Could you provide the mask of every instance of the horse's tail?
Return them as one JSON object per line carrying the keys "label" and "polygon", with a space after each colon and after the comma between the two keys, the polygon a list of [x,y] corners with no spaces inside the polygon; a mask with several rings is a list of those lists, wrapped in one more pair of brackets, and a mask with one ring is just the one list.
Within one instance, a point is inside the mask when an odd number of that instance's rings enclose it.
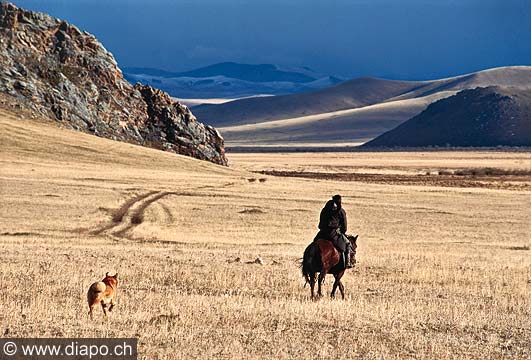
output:
{"label": "horse's tail", "polygon": [[314,267],[315,257],[319,255],[319,248],[315,242],[313,242],[305,249],[303,257],[301,266],[302,274],[308,284],[310,280],[309,274],[316,271]]}

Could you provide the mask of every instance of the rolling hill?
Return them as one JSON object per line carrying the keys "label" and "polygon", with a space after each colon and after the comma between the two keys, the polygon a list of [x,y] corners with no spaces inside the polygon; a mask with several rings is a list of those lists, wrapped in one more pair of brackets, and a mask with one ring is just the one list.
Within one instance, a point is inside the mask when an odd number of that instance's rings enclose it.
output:
{"label": "rolling hill", "polygon": [[229,126],[258,123],[337,111],[350,109],[375,104],[414,90],[423,84],[416,82],[398,81],[369,78],[359,78],[323,89],[305,93],[280,96],[242,99],[218,105],[203,105],[194,107],[194,111],[204,122],[218,126]]}
{"label": "rolling hill", "polygon": [[359,145],[375,137],[409,119],[417,113],[421,111],[433,101],[444,95],[438,93],[427,97],[379,103],[374,105],[322,114],[310,115],[296,118],[264,122],[256,124],[240,125],[218,128],[225,138],[230,139],[229,146],[236,147],[253,147],[257,145],[304,146],[315,147],[337,145],[347,146]]}
{"label": "rolling hill", "polygon": [[431,104],[423,112],[395,128],[362,145],[366,147],[413,147],[436,146],[481,147],[506,146],[531,146],[531,90],[524,90],[512,87],[488,87],[464,90],[453,96],[443,99]]}
{"label": "rolling hill", "polygon": [[[32,116],[31,112],[16,106],[11,108],[0,108],[0,128],[1,162],[4,170],[19,166],[23,163],[27,166],[45,167],[49,166],[71,174],[87,170],[96,174],[103,168],[107,167],[117,172],[126,167],[129,174],[123,178],[132,178],[131,173],[137,173],[144,169],[153,175],[159,172],[171,172],[166,178],[176,182],[176,178],[189,179],[194,176],[203,178],[208,175],[213,178],[235,173],[234,169],[199,160],[188,156],[161,151],[151,148],[96,136],[70,129],[57,122],[51,122],[46,118]],[[0,104],[4,104],[4,96],[0,96]]]}
{"label": "rolling hill", "polygon": [[325,89],[301,94],[263,98],[244,99],[217,105],[207,105],[194,108],[194,112],[203,122],[217,125],[229,146],[287,145],[297,143],[310,143],[321,145],[340,143],[364,143],[399,125],[423,111],[427,106],[435,101],[454,95],[461,90],[492,86],[511,86],[523,89],[531,89],[531,66],[515,66],[491,69],[452,78],[420,82],[410,82],[363,78],[351,80]]}

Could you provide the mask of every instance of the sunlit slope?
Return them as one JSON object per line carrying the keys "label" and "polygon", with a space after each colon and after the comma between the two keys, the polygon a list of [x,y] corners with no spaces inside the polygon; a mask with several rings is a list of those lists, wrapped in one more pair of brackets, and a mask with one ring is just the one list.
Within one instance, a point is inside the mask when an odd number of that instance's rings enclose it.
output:
{"label": "sunlit slope", "polygon": [[299,94],[264,97],[248,98],[217,105],[203,105],[194,107],[194,114],[205,123],[218,127],[258,123],[270,121],[356,108],[381,102],[404,93],[412,91],[423,83],[418,82],[398,81],[370,78],[358,78],[323,89]]}
{"label": "sunlit slope", "polygon": [[[180,155],[102,138],[59,127],[57,123],[44,120],[28,120],[28,116],[21,111],[16,114],[0,111],[0,202],[1,234],[27,234],[28,238],[55,236],[72,238],[73,243],[95,236],[114,236],[136,231],[136,225],[143,221],[144,211],[154,209],[163,210],[158,201],[181,202],[195,194],[201,199],[210,188],[221,191],[230,183],[247,183],[247,173]],[[159,225],[167,218],[156,218],[155,223]],[[175,233],[180,234],[182,230],[178,228]]]}
{"label": "sunlit slope", "polygon": [[230,146],[251,144],[256,145],[304,143],[330,144],[335,143],[362,143],[392,129],[423,111],[428,105],[438,100],[454,95],[461,90],[489,86],[509,86],[524,89],[531,89],[531,66],[512,66],[492,69],[450,78],[423,82],[392,82],[380,79],[355,79],[320,91],[292,96],[284,96],[239,100],[219,105],[211,105],[196,112],[200,119],[208,122],[209,118],[217,125],[226,142]]}
{"label": "sunlit slope", "polygon": [[423,97],[385,102],[359,108],[306,116],[296,118],[272,121],[262,123],[224,127],[218,129],[227,140],[230,146],[277,145],[284,145],[294,143],[310,145],[331,144],[361,144],[406,121],[419,113],[434,101],[454,93],[445,91]]}
{"label": "sunlit slope", "polygon": [[59,127],[57,123],[37,120],[28,120],[20,117],[25,115],[17,115],[4,110],[0,110],[0,142],[1,152],[0,159],[4,166],[21,162],[33,162],[38,165],[62,163],[65,167],[72,166],[112,166],[124,168],[135,168],[170,171],[174,173],[197,174],[203,176],[207,173],[216,175],[233,174],[232,170],[203,161],[194,159],[184,156],[102,138]]}

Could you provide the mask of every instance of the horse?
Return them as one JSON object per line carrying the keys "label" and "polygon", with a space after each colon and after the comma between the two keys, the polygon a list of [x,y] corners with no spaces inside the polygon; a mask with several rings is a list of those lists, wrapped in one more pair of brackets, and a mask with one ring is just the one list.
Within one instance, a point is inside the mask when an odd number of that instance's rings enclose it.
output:
{"label": "horse", "polygon": [[[307,283],[310,284],[312,300],[315,299],[314,288],[315,287],[316,275],[319,271],[318,286],[318,296],[322,297],[321,287],[327,274],[334,274],[335,280],[331,293],[331,298],[334,298],[336,290],[339,287],[343,299],[345,298],[343,285],[341,279],[346,269],[341,262],[341,255],[330,240],[320,239],[311,243],[305,250],[302,263],[302,273]],[[356,263],[355,257],[356,253],[358,235],[346,235],[351,245],[350,257],[352,265]]]}

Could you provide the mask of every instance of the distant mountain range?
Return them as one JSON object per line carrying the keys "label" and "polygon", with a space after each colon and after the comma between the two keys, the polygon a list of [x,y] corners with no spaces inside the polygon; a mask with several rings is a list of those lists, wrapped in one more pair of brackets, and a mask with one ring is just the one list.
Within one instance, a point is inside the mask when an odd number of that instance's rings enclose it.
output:
{"label": "distant mountain range", "polygon": [[313,90],[333,85],[343,80],[333,76],[317,73],[306,67],[290,69],[286,69],[270,64],[262,64],[254,65],[225,62],[185,72],[173,72],[150,68],[137,68],[133,67],[124,69],[124,77],[133,84],[137,82],[155,86],[166,91],[171,95],[180,99],[193,98],[207,99],[212,98],[236,98],[260,95],[267,95],[288,94]]}
{"label": "distant mountain range", "polygon": [[303,143],[324,146],[331,144],[360,144],[371,140],[419,114],[434,102],[454,95],[463,90],[492,86],[511,87],[522,90],[531,90],[531,66],[512,66],[492,69],[444,79],[428,81],[399,81],[369,78],[362,78],[346,81],[324,89],[298,94],[237,100],[217,105],[203,105],[194,107],[194,114],[205,123],[217,126],[229,146],[241,146],[286,145]]}
{"label": "distant mountain range", "polygon": [[500,145],[509,146],[531,146],[531,90],[511,87],[489,87],[464,90],[453,96],[443,99],[431,104],[418,115],[363,145],[365,147],[417,147],[436,146],[491,147]]}

